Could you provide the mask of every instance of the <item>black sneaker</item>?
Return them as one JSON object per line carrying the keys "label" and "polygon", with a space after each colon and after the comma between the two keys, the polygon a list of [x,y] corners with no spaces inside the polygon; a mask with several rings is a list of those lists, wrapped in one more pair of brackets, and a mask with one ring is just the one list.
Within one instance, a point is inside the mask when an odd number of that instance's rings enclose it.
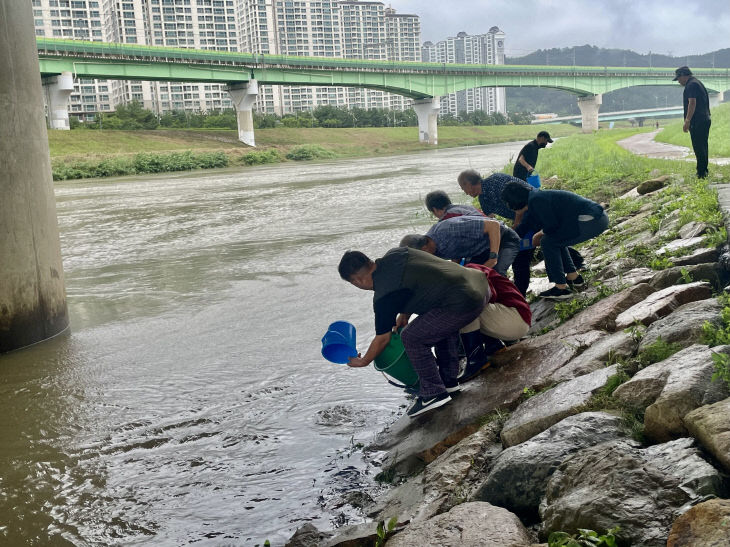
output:
{"label": "black sneaker", "polygon": [[406,411],[407,415],[412,418],[419,415],[444,405],[452,400],[448,392],[444,392],[444,393],[425,399],[419,396],[410,407]]}
{"label": "black sneaker", "polygon": [[563,300],[571,298],[573,295],[572,291],[568,289],[561,289],[555,286],[550,289],[542,292],[537,297],[552,300]]}
{"label": "black sneaker", "polygon": [[584,286],[585,282],[582,276],[582,275],[579,274],[575,279],[571,280],[570,279],[566,279],[567,283],[568,284],[570,288],[577,288],[575,289],[581,288]]}
{"label": "black sneaker", "polygon": [[468,362],[464,370],[458,377],[458,381],[462,383],[466,382],[477,376],[480,372],[491,365],[491,361],[488,360],[484,361],[472,361]]}

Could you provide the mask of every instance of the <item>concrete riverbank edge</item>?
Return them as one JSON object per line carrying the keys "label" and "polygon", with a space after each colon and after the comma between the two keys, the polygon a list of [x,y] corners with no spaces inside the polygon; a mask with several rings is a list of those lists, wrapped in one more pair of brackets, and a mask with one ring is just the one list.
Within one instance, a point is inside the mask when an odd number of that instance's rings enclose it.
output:
{"label": "concrete riverbank edge", "polygon": [[[495,355],[490,366],[448,405],[414,420],[402,416],[366,448],[382,456],[382,470],[395,484],[381,498],[360,507],[368,523],[323,532],[307,524],[294,534],[287,545],[382,545],[395,546],[448,545],[530,546],[546,541],[552,532],[579,535],[579,528],[614,534],[621,544],[649,546],[721,545],[730,535],[730,426],[726,420],[730,406],[729,376],[717,373],[730,362],[730,301],[725,290],[730,279],[730,252],[722,225],[730,226],[730,181],[717,174],[711,187],[672,173],[654,177],[628,192],[614,210],[607,204],[612,223],[607,232],[582,249],[589,265],[589,288],[569,302],[533,301],[533,325],[529,337]],[[690,202],[704,191],[716,191],[723,219],[718,224],[689,216]],[[538,277],[533,289],[546,281]]]}

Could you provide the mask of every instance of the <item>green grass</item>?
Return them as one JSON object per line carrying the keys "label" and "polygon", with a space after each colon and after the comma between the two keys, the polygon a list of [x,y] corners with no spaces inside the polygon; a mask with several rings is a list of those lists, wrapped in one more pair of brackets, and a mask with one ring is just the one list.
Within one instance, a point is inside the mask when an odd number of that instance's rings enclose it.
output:
{"label": "green grass", "polygon": [[559,141],[546,150],[541,151],[537,167],[543,181],[555,175],[559,180],[559,184],[546,187],[569,190],[598,201],[608,201],[620,196],[640,182],[647,179],[650,172],[655,168],[665,172],[675,172],[682,162],[671,162],[667,160],[650,159],[635,155],[617,145],[617,141],[648,129],[637,129],[602,131],[587,135],[583,134],[570,136]]}
{"label": "green grass", "polygon": [[[393,128],[280,128],[259,129],[255,132],[257,147],[252,148],[238,141],[237,131],[228,130],[202,130],[98,131],[94,130],[48,131],[49,147],[56,180],[86,176],[115,176],[140,172],[131,167],[136,155],[153,153],[162,156],[183,153],[198,155],[224,152],[230,165],[255,165],[288,160],[293,161],[316,159],[369,157],[407,153],[435,148],[418,141],[418,131],[416,127]],[[439,126],[439,148],[488,144],[531,139],[545,126],[524,126],[507,125],[482,127],[470,126]],[[552,136],[564,136],[577,133],[579,129],[568,124],[549,126]]]}
{"label": "green grass", "polygon": [[[730,133],[730,102],[721,104],[711,110],[712,122],[709,138],[709,153],[710,157],[730,157],[730,139],[727,138]],[[684,133],[682,129],[683,125],[683,119],[666,125],[664,129],[656,136],[655,140],[691,148],[691,142],[689,133]]]}
{"label": "green grass", "polygon": [[[91,156],[113,156],[143,152],[161,152],[187,150],[229,149],[234,154],[251,148],[237,141],[237,132],[230,130],[195,130],[109,131],[79,130],[69,131],[48,131],[51,158],[62,158],[87,159]],[[288,128],[281,127],[273,129],[256,129],[255,134],[258,150],[272,148],[282,151],[284,156],[292,147],[305,144],[315,144],[334,151],[338,157],[347,158],[401,153],[434,148],[418,141],[418,131],[416,127],[380,128]],[[480,145],[531,139],[542,129],[548,127],[552,135],[563,136],[579,133],[579,129],[568,124],[551,126],[517,126],[513,125],[480,127],[474,126],[442,126],[438,128],[439,148],[474,145]]]}

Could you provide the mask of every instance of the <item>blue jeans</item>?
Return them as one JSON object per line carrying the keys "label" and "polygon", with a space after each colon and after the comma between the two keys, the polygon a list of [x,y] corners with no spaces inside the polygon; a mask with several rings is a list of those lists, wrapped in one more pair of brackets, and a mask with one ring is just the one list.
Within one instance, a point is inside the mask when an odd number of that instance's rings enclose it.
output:
{"label": "blue jeans", "polygon": [[593,238],[605,231],[608,226],[609,222],[608,216],[604,212],[602,216],[589,221],[579,221],[579,234],[574,238],[563,240],[559,240],[546,234],[542,238],[541,243],[548,279],[555,284],[566,284],[566,279],[565,274],[577,271],[568,252],[568,247]]}

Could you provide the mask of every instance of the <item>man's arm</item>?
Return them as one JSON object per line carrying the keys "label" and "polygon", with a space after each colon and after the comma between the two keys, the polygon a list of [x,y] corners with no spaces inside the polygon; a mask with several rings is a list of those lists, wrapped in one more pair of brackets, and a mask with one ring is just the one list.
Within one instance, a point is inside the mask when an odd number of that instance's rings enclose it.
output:
{"label": "man's arm", "polygon": [[526,211],[526,207],[517,211],[515,211],[515,217],[513,223],[513,228],[519,226],[521,223],[524,215]]}
{"label": "man's arm", "polygon": [[[499,254],[500,245],[501,241],[500,224],[498,221],[489,219],[484,221],[484,233],[488,236],[490,243],[490,252]],[[494,267],[497,262],[497,258],[491,258],[484,263],[485,266],[490,267]]]}
{"label": "man's arm", "polygon": [[391,335],[393,333],[389,332],[375,336],[364,356],[359,355],[356,357],[351,357],[347,364],[351,367],[363,367],[367,366],[383,351],[390,341]]}
{"label": "man's arm", "polygon": [[688,98],[688,102],[687,113],[684,121],[683,130],[685,133],[689,131],[690,124],[696,108],[696,98]]}
{"label": "man's arm", "polygon": [[518,158],[518,162],[529,172],[533,171],[534,167],[532,166],[525,160],[524,155],[520,154]]}

